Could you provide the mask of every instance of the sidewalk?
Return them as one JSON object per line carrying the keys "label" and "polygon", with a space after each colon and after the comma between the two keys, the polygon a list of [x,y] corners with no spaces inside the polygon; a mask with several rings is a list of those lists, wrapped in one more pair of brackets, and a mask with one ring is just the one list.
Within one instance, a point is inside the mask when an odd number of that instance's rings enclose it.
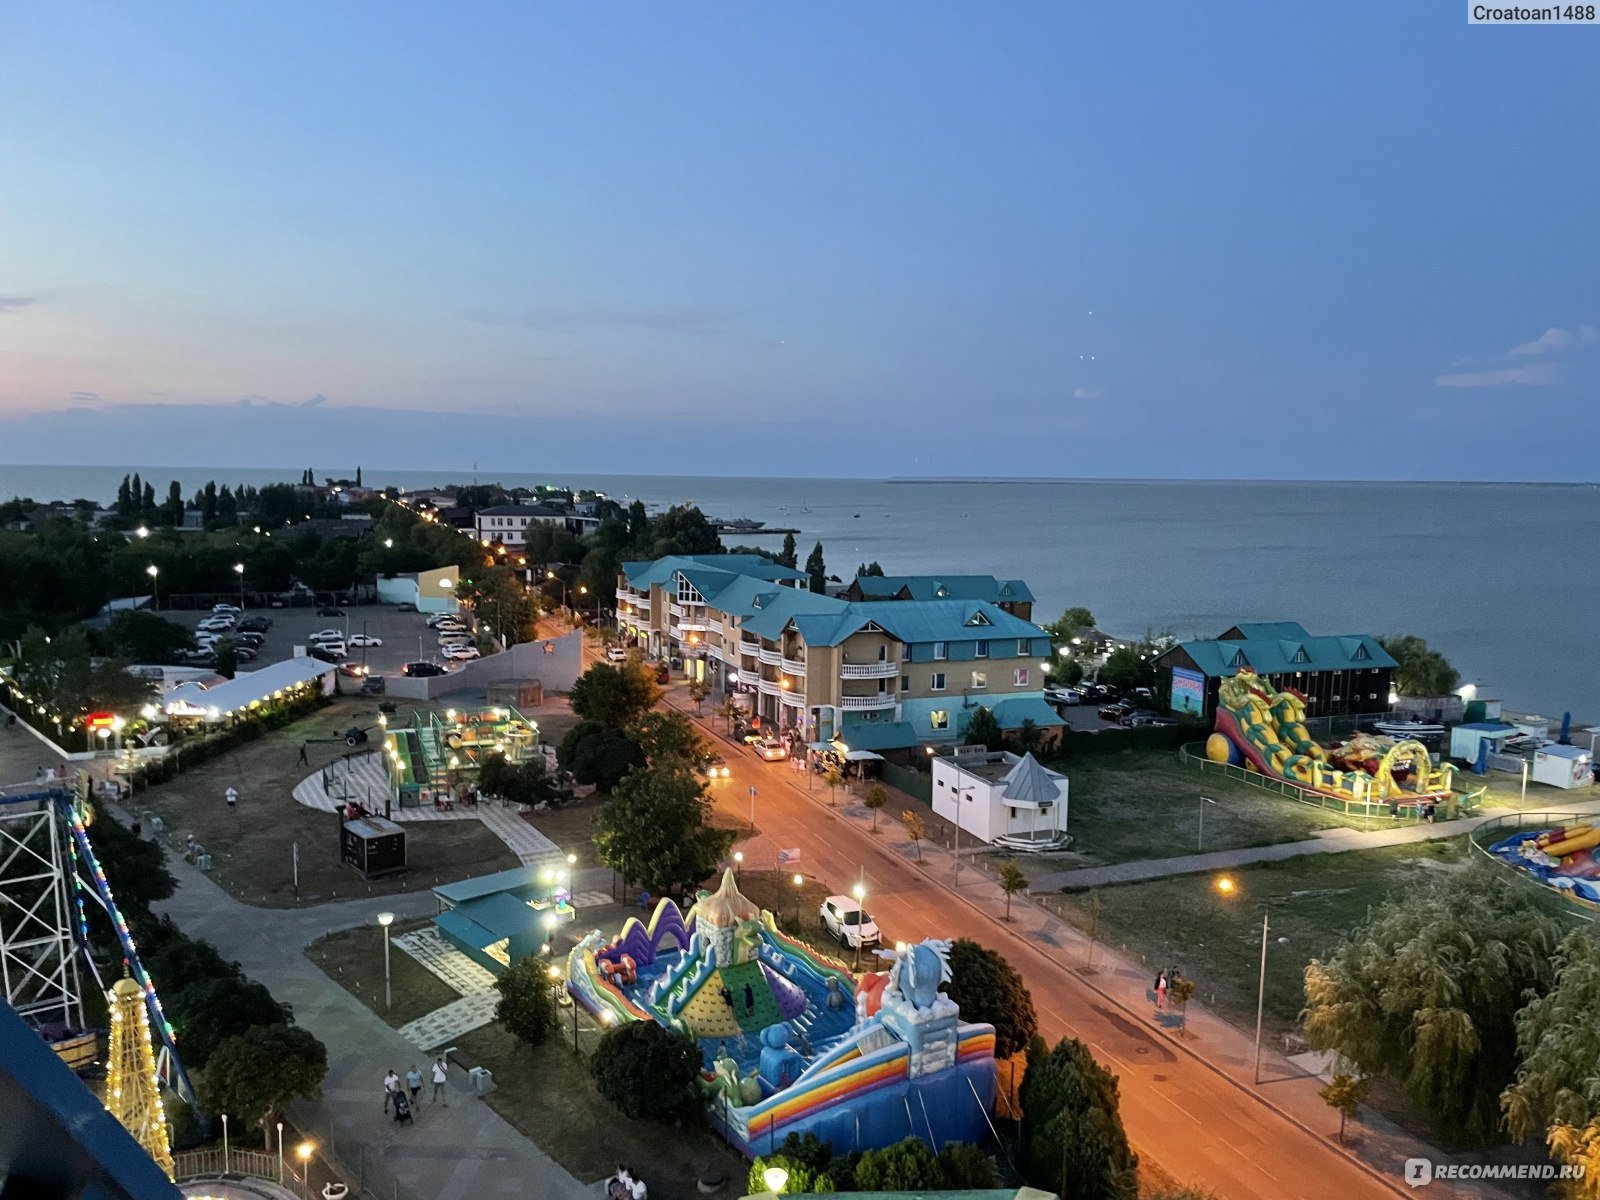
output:
{"label": "sidewalk", "polygon": [[464,1071],[451,1067],[448,1107],[420,1103],[413,1126],[399,1129],[383,1112],[381,1079],[391,1066],[402,1074],[413,1063],[426,1070],[420,1051],[326,976],[303,953],[305,946],[328,931],[372,925],[379,910],[395,911],[402,919],[430,914],[436,902],[428,892],[268,912],[241,905],[188,863],[169,855],[167,863],[180,884],[173,897],[155,909],[170,916],[187,935],[206,939],[293,1009],[296,1021],[316,1035],[328,1047],[329,1069],[320,1098],[291,1105],[292,1115],[323,1153],[332,1151],[354,1191],[364,1174],[368,1191],[384,1200],[521,1200],[530,1195],[568,1200],[601,1195],[600,1187],[576,1180],[470,1092]]}
{"label": "sidewalk", "polygon": [[[1310,854],[1337,853],[1419,843],[1467,834],[1485,819],[1514,813],[1518,810],[1494,808],[1471,817],[1371,831],[1337,827],[1320,832],[1316,837],[1300,841],[1159,859],[1142,860],[1099,867],[1043,873],[1031,878],[1030,891],[1049,892],[1070,888],[1075,890],[1240,867],[1253,863],[1283,860]],[[1600,799],[1559,806],[1562,812],[1585,815],[1600,813]]]}

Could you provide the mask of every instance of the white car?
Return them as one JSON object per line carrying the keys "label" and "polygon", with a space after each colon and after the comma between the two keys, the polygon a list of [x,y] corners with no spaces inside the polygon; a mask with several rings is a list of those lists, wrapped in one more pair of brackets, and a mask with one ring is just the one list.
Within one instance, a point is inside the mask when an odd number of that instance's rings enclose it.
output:
{"label": "white car", "polygon": [[316,649],[334,658],[346,658],[348,653],[345,643],[341,640],[323,640],[312,643]]}
{"label": "white car", "polygon": [[628,652],[626,648],[619,646],[614,646],[607,649],[606,654],[606,658],[612,662],[625,662],[628,657]]}
{"label": "white car", "polygon": [[1045,690],[1044,694],[1046,699],[1058,704],[1071,706],[1083,704],[1084,700],[1082,693],[1072,688],[1053,688]]}
{"label": "white car", "polygon": [[234,606],[230,604],[222,603],[213,606],[212,613],[218,615],[227,615],[234,616],[241,615],[242,611],[238,606]]}
{"label": "white car", "polygon": [[452,613],[441,613],[428,616],[425,622],[428,627],[435,628],[445,624],[460,624],[460,618]]}
{"label": "white car", "polygon": [[464,633],[447,633],[439,635],[438,641],[442,645],[465,644],[475,644],[475,640],[471,635]]}
{"label": "white car", "polygon": [[325,629],[310,634],[308,640],[314,642],[337,641],[344,641],[346,634],[340,629]]}
{"label": "white car", "polygon": [[439,623],[433,627],[438,632],[469,632],[471,627],[467,623],[456,620],[448,620]]}
{"label": "white car", "polygon": [[365,634],[355,634],[346,639],[347,645],[355,648],[370,647],[381,647],[383,643],[381,638]]}
{"label": "white car", "polygon": [[212,617],[200,622],[197,626],[198,630],[209,631],[230,631],[234,625],[232,618],[222,617]]}
{"label": "white car", "polygon": [[850,897],[842,895],[832,895],[824,901],[820,909],[821,921],[826,930],[846,947],[864,947],[880,945],[880,933],[872,918]]}
{"label": "white car", "polygon": [[442,651],[443,657],[453,660],[468,660],[480,658],[480,652],[474,644],[446,646]]}

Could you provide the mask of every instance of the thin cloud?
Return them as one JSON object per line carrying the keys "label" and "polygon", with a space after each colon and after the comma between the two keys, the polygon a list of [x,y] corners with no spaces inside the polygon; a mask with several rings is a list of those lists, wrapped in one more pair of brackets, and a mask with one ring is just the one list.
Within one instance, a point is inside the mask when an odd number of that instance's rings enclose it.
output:
{"label": "thin cloud", "polygon": [[1508,357],[1534,357],[1566,350],[1575,340],[1572,334],[1564,328],[1551,327],[1535,340],[1517,345],[1508,352]]}
{"label": "thin cloud", "polygon": [[0,295],[0,314],[28,307],[36,303],[36,297],[32,296],[10,295]]}
{"label": "thin cloud", "polygon": [[1097,389],[1090,389],[1082,387],[1076,387],[1073,392],[1073,398],[1082,400],[1087,399],[1097,399],[1101,397],[1103,393]]}
{"label": "thin cloud", "polygon": [[1436,386],[1467,389],[1507,386],[1553,386],[1557,381],[1557,372],[1552,364],[1533,364],[1527,366],[1489,369],[1438,375],[1435,380]]}
{"label": "thin cloud", "polygon": [[102,398],[99,393],[92,391],[75,391],[71,393],[71,400],[82,402],[93,402],[98,401]]}

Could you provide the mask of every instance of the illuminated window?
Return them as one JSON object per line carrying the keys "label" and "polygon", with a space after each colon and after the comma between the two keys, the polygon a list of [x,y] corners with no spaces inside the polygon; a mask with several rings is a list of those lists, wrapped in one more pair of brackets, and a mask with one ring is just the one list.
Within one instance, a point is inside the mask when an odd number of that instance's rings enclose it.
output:
{"label": "illuminated window", "polygon": [[944,730],[948,729],[948,712],[945,710],[932,710],[930,713],[930,724],[932,729],[937,730]]}
{"label": "illuminated window", "polygon": [[972,671],[970,678],[970,687],[973,689],[984,689],[987,685],[987,677],[985,672],[977,671]]}
{"label": "illuminated window", "polygon": [[1029,684],[1029,668],[1019,668],[1014,670],[1014,686],[1021,687],[1027,687]]}

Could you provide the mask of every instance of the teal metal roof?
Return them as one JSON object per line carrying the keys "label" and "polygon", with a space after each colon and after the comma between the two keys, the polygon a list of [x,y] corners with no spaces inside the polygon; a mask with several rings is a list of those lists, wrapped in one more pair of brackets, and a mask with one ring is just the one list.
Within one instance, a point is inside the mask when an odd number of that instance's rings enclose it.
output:
{"label": "teal metal roof", "polygon": [[496,940],[521,934],[540,925],[540,914],[524,901],[509,893],[502,893],[467,902],[457,908],[453,913],[490,932]]}
{"label": "teal metal roof", "polygon": [[777,640],[792,617],[798,626],[801,621],[813,619],[805,614],[822,614],[815,619],[831,621],[850,606],[845,602],[832,597],[811,592],[807,589],[778,587],[752,597],[749,615],[741,616],[740,628],[765,638]]}
{"label": "teal metal roof", "polygon": [[907,722],[860,722],[842,725],[835,737],[851,750],[881,751],[915,746],[921,741],[912,725]]}
{"label": "teal metal roof", "polygon": [[454,904],[459,904],[501,892],[522,889],[540,888],[539,867],[522,866],[435,887],[431,890],[437,896]]}
{"label": "teal metal roof", "polygon": [[991,575],[900,575],[896,576],[857,576],[855,583],[863,595],[877,599],[888,599],[904,594],[905,598],[920,600],[947,599],[980,600],[991,602],[1032,601],[1034,596],[1022,580],[1001,580]]}
{"label": "teal metal roof", "polygon": [[796,617],[795,623],[808,645],[837,645],[872,623],[905,644],[983,640],[1036,638],[1046,636],[1040,628],[983,601],[944,600],[914,601],[845,603],[837,613]]}
{"label": "teal metal roof", "polygon": [[1001,730],[1011,731],[1021,729],[1025,721],[1031,720],[1035,726],[1042,729],[1066,726],[1067,722],[1039,695],[1030,695],[999,700],[990,708]]}
{"label": "teal metal roof", "polygon": [[1303,639],[1310,636],[1307,630],[1297,622],[1277,622],[1241,623],[1235,626],[1247,639],[1261,638],[1272,639],[1288,638],[1293,639]]}
{"label": "teal metal roof", "polygon": [[[1185,642],[1179,645],[1208,677],[1225,677],[1235,675],[1242,669],[1251,669],[1260,674],[1284,674],[1395,667],[1397,663],[1371,636],[1361,635],[1309,636],[1295,623],[1273,623],[1268,625],[1239,626],[1240,631],[1259,629],[1271,631],[1269,635],[1230,639],[1208,639]],[[1277,636],[1285,629],[1301,630],[1299,636]]]}
{"label": "teal metal roof", "polygon": [[442,933],[464,945],[481,950],[496,943],[501,938],[456,910],[452,910],[438,914],[433,920]]}
{"label": "teal metal roof", "polygon": [[722,554],[718,555],[672,556],[650,561],[623,562],[622,569],[631,585],[641,589],[652,584],[664,584],[678,571],[706,570],[773,581],[807,579],[805,573],[776,563],[757,555]]}

